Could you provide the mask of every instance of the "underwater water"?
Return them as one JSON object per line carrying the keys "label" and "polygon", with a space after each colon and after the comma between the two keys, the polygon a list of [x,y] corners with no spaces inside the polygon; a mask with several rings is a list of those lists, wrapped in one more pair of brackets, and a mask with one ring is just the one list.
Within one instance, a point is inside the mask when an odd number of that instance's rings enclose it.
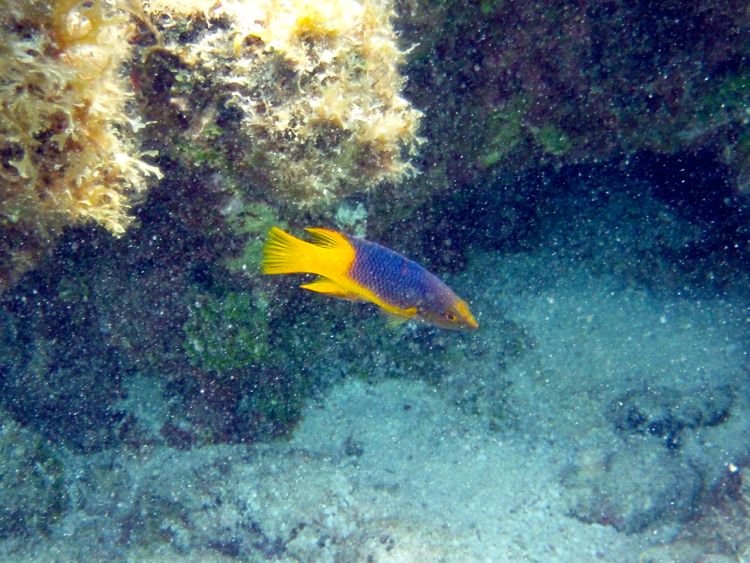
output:
{"label": "underwater water", "polygon": [[[58,154],[45,144],[60,128],[37,129],[24,146],[16,129],[0,125],[0,260],[0,561],[85,561],[726,562],[750,560],[750,136],[750,25],[745,7],[713,1],[652,10],[620,3],[584,3],[416,2],[391,3],[323,2],[318,13],[303,2],[290,3],[302,51],[282,23],[245,29],[235,11],[264,3],[243,2],[150,3],[129,14],[132,52],[113,76],[133,82],[124,90],[147,126],[136,140],[122,123],[111,127],[115,138],[139,145],[163,176],[126,206],[122,234],[93,213],[65,223],[52,190],[55,170],[84,169],[84,128]],[[304,238],[305,227],[324,227],[374,241],[423,265],[466,302],[475,320],[449,331],[428,315],[393,323],[393,294],[413,298],[414,279],[388,269],[388,292],[359,293],[354,301],[298,288],[309,275],[262,275],[263,246],[273,225]],[[63,65],[65,57],[24,49],[60,19],[24,2],[24,16],[0,20],[7,33],[0,56],[10,62],[15,34],[24,37],[13,96],[38,93],[27,58]],[[90,49],[88,32],[123,7],[115,2],[50,3],[70,16],[53,37],[59,50]],[[359,24],[352,47],[360,63],[362,34],[378,37],[379,55],[347,73],[343,85],[376,74],[365,86],[320,94],[335,78],[338,38],[348,28],[333,16],[345,8]],[[50,189],[35,208],[14,192],[25,178],[18,163],[33,152],[35,193]],[[66,100],[40,96],[56,105],[39,112],[64,121]],[[317,49],[326,54],[300,70],[289,62]],[[405,52],[381,46],[390,36]],[[361,132],[345,119],[369,121]],[[377,105],[363,91],[391,100]]]}

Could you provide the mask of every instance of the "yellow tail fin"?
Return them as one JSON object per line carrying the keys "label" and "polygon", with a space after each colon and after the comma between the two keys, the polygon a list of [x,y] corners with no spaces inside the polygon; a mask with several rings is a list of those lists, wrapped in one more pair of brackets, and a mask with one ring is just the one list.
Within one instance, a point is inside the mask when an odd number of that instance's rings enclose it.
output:
{"label": "yellow tail fin", "polygon": [[348,271],[354,259],[354,249],[345,236],[339,233],[325,229],[307,229],[312,235],[314,239],[313,244],[295,237],[276,227],[272,227],[269,231],[263,253],[262,270],[264,274],[307,273],[312,273],[331,278],[335,280]]}

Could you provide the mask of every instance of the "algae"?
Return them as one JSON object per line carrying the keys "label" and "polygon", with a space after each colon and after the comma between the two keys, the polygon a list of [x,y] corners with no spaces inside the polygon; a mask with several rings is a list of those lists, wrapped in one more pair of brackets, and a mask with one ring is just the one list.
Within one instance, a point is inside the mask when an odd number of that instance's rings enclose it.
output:
{"label": "algae", "polygon": [[206,294],[197,295],[189,312],[189,317],[183,327],[185,334],[184,349],[191,364],[202,369],[220,372],[262,365],[268,362],[271,351],[268,340],[270,331],[266,315],[267,302],[256,295],[248,292],[230,291],[222,295]]}

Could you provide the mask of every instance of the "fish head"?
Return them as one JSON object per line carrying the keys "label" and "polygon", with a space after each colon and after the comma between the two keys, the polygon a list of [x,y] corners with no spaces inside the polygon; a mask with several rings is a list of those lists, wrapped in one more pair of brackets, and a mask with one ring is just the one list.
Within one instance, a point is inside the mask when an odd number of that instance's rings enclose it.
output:
{"label": "fish head", "polygon": [[470,310],[467,303],[456,295],[449,289],[448,292],[444,292],[432,299],[422,307],[418,308],[417,316],[424,321],[442,328],[454,330],[473,330],[477,329],[479,325]]}

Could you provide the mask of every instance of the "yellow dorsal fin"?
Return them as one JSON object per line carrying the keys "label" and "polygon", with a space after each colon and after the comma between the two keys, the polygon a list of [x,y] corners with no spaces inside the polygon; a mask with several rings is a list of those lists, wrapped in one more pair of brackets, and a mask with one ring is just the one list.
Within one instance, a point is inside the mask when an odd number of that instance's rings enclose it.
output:
{"label": "yellow dorsal fin", "polygon": [[344,244],[350,247],[350,244],[344,235],[338,232],[329,229],[321,228],[306,228],[305,230],[310,234],[314,244],[317,246],[327,248],[337,248]]}
{"label": "yellow dorsal fin", "polygon": [[334,280],[345,277],[355,257],[355,250],[346,237],[339,233],[325,229],[309,229],[314,241],[308,242],[293,236],[276,227],[272,227],[269,231],[268,236],[264,249],[262,268],[263,274],[308,273],[317,274]]}

